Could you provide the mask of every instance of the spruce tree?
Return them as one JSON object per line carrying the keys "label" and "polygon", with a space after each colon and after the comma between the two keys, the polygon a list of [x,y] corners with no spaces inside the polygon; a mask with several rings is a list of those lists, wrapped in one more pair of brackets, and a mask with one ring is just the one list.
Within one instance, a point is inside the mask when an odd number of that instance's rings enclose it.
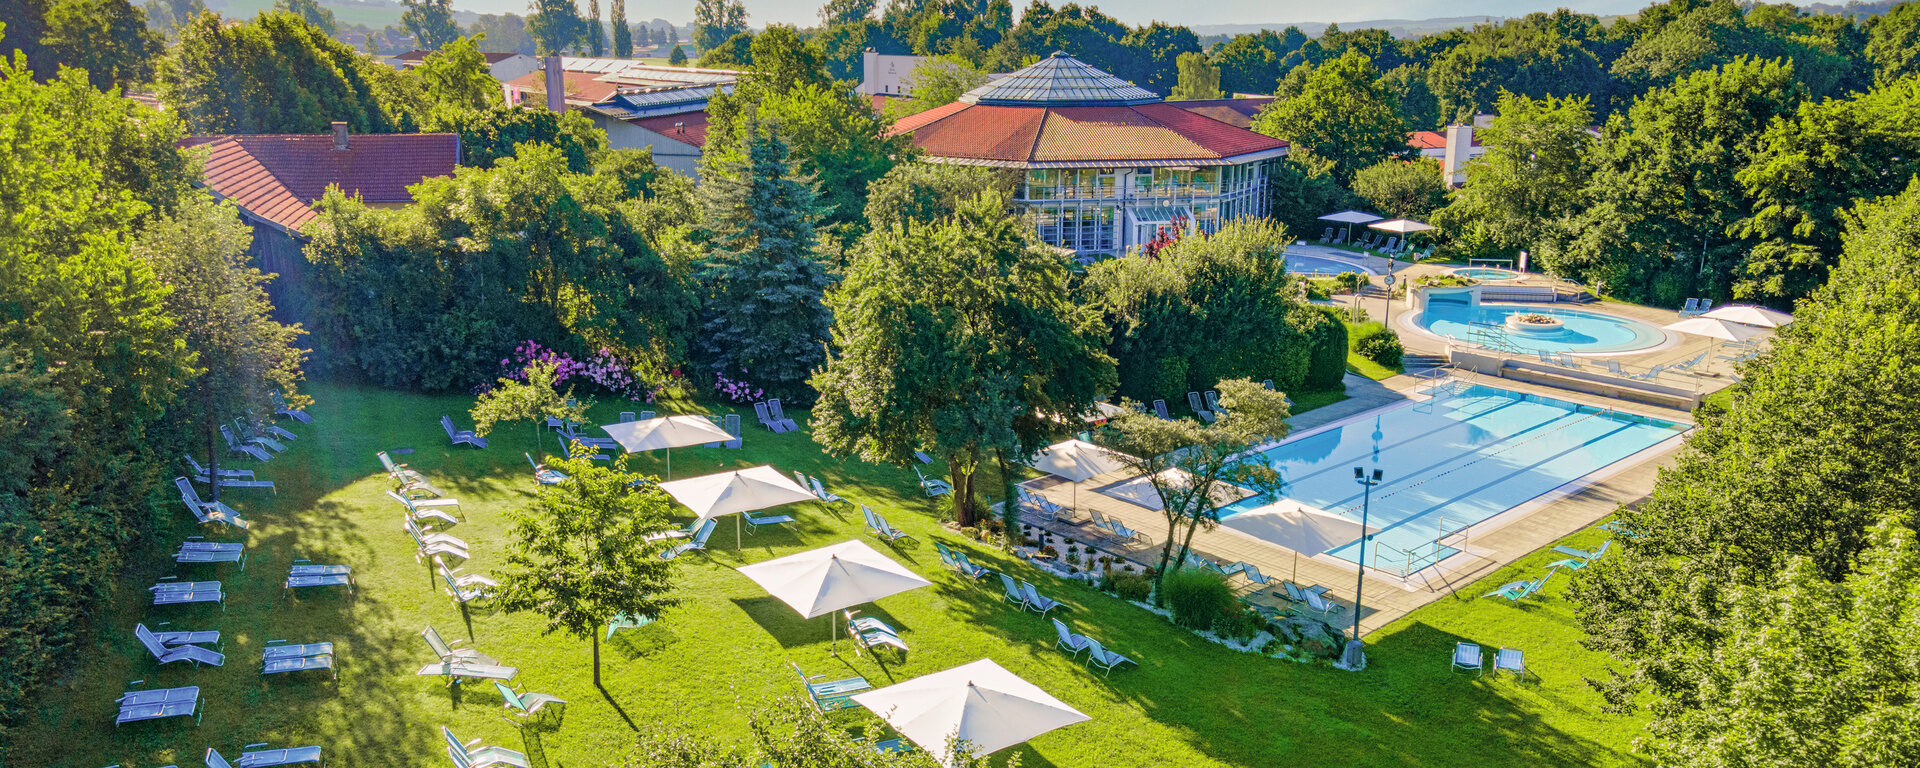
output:
{"label": "spruce tree", "polygon": [[601,57],[605,55],[605,29],[601,19],[599,0],[589,0],[589,12],[587,24],[588,47],[592,57]]}
{"label": "spruce tree", "polygon": [[762,125],[749,125],[745,148],[711,153],[702,164],[702,200],[707,229],[712,233],[711,248],[698,274],[706,308],[699,347],[702,358],[720,374],[749,381],[778,397],[811,400],[811,389],[804,384],[811,371],[824,360],[831,316],[822,298],[830,277],[815,253],[815,224],[823,213],[809,180],[790,177],[786,144]]}
{"label": "spruce tree", "polygon": [[[626,22],[625,13],[625,0],[610,0],[610,12],[612,28],[612,38],[614,56],[620,58],[630,58],[633,53],[633,47],[632,31]],[[644,34],[641,41],[643,45],[645,41]]]}

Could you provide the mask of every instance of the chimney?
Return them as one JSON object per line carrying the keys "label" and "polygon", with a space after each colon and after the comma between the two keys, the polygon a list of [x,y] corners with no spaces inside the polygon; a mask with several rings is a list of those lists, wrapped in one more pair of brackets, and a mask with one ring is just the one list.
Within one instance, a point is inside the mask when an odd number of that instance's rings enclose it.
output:
{"label": "chimney", "polygon": [[682,121],[676,121],[674,124],[674,129],[677,134],[685,134],[685,123]]}
{"label": "chimney", "polygon": [[1474,125],[1449,125],[1447,129],[1442,175],[1444,185],[1449,188],[1460,186],[1465,180],[1465,171],[1464,167],[1471,156],[1472,138],[1474,131]]}
{"label": "chimney", "polygon": [[564,70],[561,57],[556,55],[546,57],[544,67],[546,98],[547,107],[550,111],[563,114],[566,110],[564,89],[565,85],[564,76]]}
{"label": "chimney", "polygon": [[341,121],[332,121],[330,125],[333,142],[333,149],[337,151],[344,151],[349,149],[349,140],[348,123]]}

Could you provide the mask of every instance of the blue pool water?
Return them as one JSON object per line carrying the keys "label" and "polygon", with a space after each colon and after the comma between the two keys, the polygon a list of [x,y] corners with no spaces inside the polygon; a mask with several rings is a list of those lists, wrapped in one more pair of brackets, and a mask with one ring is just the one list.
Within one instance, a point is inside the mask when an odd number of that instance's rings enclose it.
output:
{"label": "blue pool water", "polygon": [[[1479,385],[1456,385],[1456,392],[1387,409],[1374,416],[1272,446],[1263,453],[1288,484],[1280,495],[1358,523],[1361,517],[1362,487],[1352,479],[1353,466],[1379,467],[1385,474],[1384,482],[1373,489],[1367,525],[1377,531],[1367,550],[1367,565],[1392,569],[1407,558],[1400,552],[1425,552],[1444,557],[1454,550],[1433,544],[1438,537],[1492,517],[1685,431],[1687,426]],[[1222,509],[1222,519],[1271,503],[1274,499],[1255,496]],[[1358,540],[1329,549],[1327,553],[1353,562],[1358,555]]]}
{"label": "blue pool water", "polygon": [[1300,254],[1289,253],[1285,255],[1288,272],[1296,274],[1329,275],[1347,272],[1370,274],[1368,270],[1357,265],[1334,259]]}
{"label": "blue pool water", "polygon": [[[1432,298],[1414,322],[1419,326],[1441,337],[1451,336],[1462,341],[1473,341],[1477,328],[1499,330],[1506,342],[1524,352],[1542,351],[1550,354],[1563,352],[1586,353],[1622,352],[1655,346],[1665,341],[1665,333],[1650,325],[1626,318],[1594,312],[1553,307],[1493,306],[1470,306],[1465,300],[1442,296]],[[1527,334],[1505,332],[1504,326],[1507,316],[1524,313],[1539,313],[1553,316],[1563,322],[1563,327],[1550,332]]]}
{"label": "blue pool water", "polygon": [[1452,274],[1471,279],[1485,281],[1495,281],[1510,280],[1519,277],[1519,273],[1510,270],[1482,267],[1453,269]]}

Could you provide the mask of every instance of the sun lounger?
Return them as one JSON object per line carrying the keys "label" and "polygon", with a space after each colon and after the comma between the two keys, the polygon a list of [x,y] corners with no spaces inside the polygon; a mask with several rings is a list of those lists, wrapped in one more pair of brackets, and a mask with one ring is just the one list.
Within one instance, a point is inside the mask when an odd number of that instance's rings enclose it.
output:
{"label": "sun lounger", "polygon": [[287,450],[287,445],[278,441],[282,439],[290,441],[298,438],[296,435],[272,425],[259,425],[249,424],[236,417],[233,422],[236,433],[248,442],[260,445],[278,454]]}
{"label": "sun lounger", "polygon": [[449,415],[443,414],[440,421],[450,441],[452,446],[469,445],[482,449],[486,448],[489,442],[487,438],[481,437],[471,430],[457,430]]}
{"label": "sun lounger", "polygon": [[1199,418],[1203,421],[1210,423],[1216,419],[1215,415],[1205,407],[1199,392],[1188,392],[1187,397],[1190,408],[1195,414]]}
{"label": "sun lounger", "polygon": [[496,680],[494,684],[502,697],[504,707],[524,719],[536,716],[548,704],[559,705],[555,711],[567,704],[563,699],[543,693],[531,693],[519,691],[503,682]]}
{"label": "sun lounger", "polygon": [[321,747],[317,746],[250,751],[255,747],[266,746],[265,742],[246,745],[239,759],[230,764],[213,748],[209,748],[206,755],[206,765],[210,768],[268,768],[274,766],[281,766],[311,764],[323,764]]}
{"label": "sun lounger", "polygon": [[967,554],[963,551],[953,549],[953,555],[957,570],[962,574],[975,579],[981,578],[991,571],[987,568],[970,562]]}
{"label": "sun lounger", "polygon": [[1214,390],[1208,390],[1203,393],[1204,400],[1209,411],[1215,414],[1216,416],[1224,414],[1224,409],[1220,406],[1218,392]]}
{"label": "sun lounger", "polygon": [[871,685],[863,677],[854,677],[825,682],[814,682],[823,679],[824,675],[807,675],[796,663],[788,662],[799,677],[806,692],[815,706],[823,711],[829,711],[850,708],[858,705],[850,699],[853,694],[871,689]]}
{"label": "sun lounger", "polygon": [[448,679],[448,685],[455,686],[468,679],[491,680],[511,680],[517,673],[517,668],[490,664],[485,664],[456,660],[449,660],[426,664],[416,672],[416,676],[442,676]]}
{"label": "sun lounger", "polygon": [[288,576],[284,583],[284,589],[289,591],[302,588],[330,586],[347,586],[351,595],[355,591],[355,586],[349,565],[326,565],[312,564],[305,560],[296,560],[290,568]]}
{"label": "sun lounger", "polygon": [[245,567],[245,555],[243,543],[208,542],[202,541],[197,537],[190,537],[187,541],[183,542],[174,556],[175,562],[183,564],[207,564],[233,562],[239,564],[243,572]]}
{"label": "sun lounger", "polygon": [[268,640],[262,655],[262,676],[314,670],[328,670],[337,681],[337,672],[335,668],[334,644],[329,641],[300,644],[286,644],[285,639]]}
{"label": "sun lounger", "polygon": [[861,506],[867,529],[871,533],[882,540],[890,542],[907,537],[904,533],[893,528],[885,519],[865,505]]}
{"label": "sun lounger", "polygon": [[797,422],[785,415],[780,399],[774,398],[767,401],[769,413],[772,419],[785,427],[784,431],[794,431],[798,430]]}
{"label": "sun lounger", "polygon": [[270,396],[276,415],[286,416],[302,423],[312,423],[312,418],[301,409],[295,409],[290,407],[278,391],[272,391]]}
{"label": "sun lounger", "polygon": [[1165,400],[1161,399],[1157,399],[1152,402],[1152,412],[1159,418],[1166,420],[1171,420],[1172,418],[1168,410]]}
{"label": "sun lounger", "polygon": [[821,500],[830,504],[837,502],[845,502],[845,499],[828,491],[817,477],[813,476],[808,476],[808,483],[814,495]]}
{"label": "sun lounger", "polygon": [[[286,446],[270,439],[256,436],[246,436],[242,438],[237,438],[234,429],[225,424],[221,424],[219,430],[231,449],[246,447],[253,447],[272,452],[263,454],[270,458],[274,455],[286,450]],[[240,450],[250,456],[258,457],[261,453]]]}
{"label": "sun lounger", "polygon": [[756,533],[758,527],[769,525],[783,525],[795,522],[795,519],[788,515],[782,514],[775,514],[763,516],[756,516],[750,513],[743,513],[742,516],[746,524],[747,532],[750,536]]}
{"label": "sun lounger", "polygon": [[456,557],[462,560],[470,559],[468,543],[463,540],[445,533],[435,533],[424,532],[413,520],[405,520],[402,526],[416,542],[416,563],[440,555]]}
{"label": "sun lounger", "polygon": [[442,731],[448,746],[449,757],[454,761],[456,768],[493,768],[497,766],[507,766],[511,768],[528,768],[529,764],[526,755],[506,748],[495,746],[478,746],[481,740],[477,739],[463,743],[443,726]]}
{"label": "sun lounger", "polygon": [[185,477],[176,477],[175,484],[183,502],[195,516],[198,521],[204,524],[216,524],[244,530],[250,526],[235,510],[221,502],[204,502],[198,495],[197,491]]}
{"label": "sun lounger", "polygon": [[[208,630],[154,631],[148,630],[161,644],[168,646],[189,644],[200,645],[218,644],[222,633],[216,630]],[[155,626],[167,626],[168,622],[161,622]]]}
{"label": "sun lounger", "polygon": [[1330,619],[1344,612],[1345,607],[1328,600],[1323,595],[1324,591],[1301,590],[1302,602],[1310,609],[1317,611]]}
{"label": "sun lounger", "polygon": [[1524,680],[1526,673],[1523,652],[1517,649],[1502,647],[1496,653],[1494,664],[1496,676],[1503,671],[1513,674],[1516,678]]}
{"label": "sun lounger", "polygon": [[224,663],[224,655],[216,650],[202,647],[196,644],[184,643],[170,646],[162,642],[160,638],[143,624],[136,624],[135,637],[162,666],[177,661],[190,661],[196,666],[203,664],[221,667]]}
{"label": "sun lounger", "polygon": [[933,461],[933,457],[922,451],[916,450],[912,454],[918,462],[922,464],[931,464]]}
{"label": "sun lounger", "polygon": [[[575,440],[571,441],[565,436],[561,435],[556,437],[561,447],[561,454],[571,459],[585,458],[591,461],[610,461],[611,457],[602,453],[596,448],[582,441]],[[580,450],[576,451],[574,446],[579,446]]]}
{"label": "sun lounger", "polygon": [[1005,597],[1011,602],[1024,608],[1028,608],[1028,600],[1023,590],[1009,575],[1002,573],[998,576],[1002,584]]}
{"label": "sun lounger", "polygon": [[393,491],[388,491],[387,495],[405,508],[407,512],[407,520],[415,522],[439,522],[448,525],[456,524],[461,521],[456,515],[442,510],[450,508],[457,512],[461,511],[457,499],[410,499]]}
{"label": "sun lounger", "polygon": [[1044,616],[1049,611],[1064,605],[1057,601],[1040,595],[1032,584],[1024,580],[1020,582],[1022,595],[1025,599],[1024,605],[1028,609],[1040,613]]}
{"label": "sun lounger", "polygon": [[410,469],[408,464],[394,462],[387,451],[380,451],[376,454],[391,478],[397,482],[406,483],[411,481],[426,482],[426,477],[418,472]]}
{"label": "sun lounger", "polygon": [[919,467],[914,467],[916,474],[919,478],[920,485],[927,496],[932,497],[952,493],[953,489],[949,483],[943,480],[935,478],[929,479],[920,471]]}
{"label": "sun lounger", "polygon": [[1091,637],[1086,637],[1088,654],[1087,663],[1092,666],[1097,666],[1103,668],[1103,676],[1110,676],[1110,672],[1116,667],[1122,664],[1132,664],[1139,665],[1134,660],[1106,649],[1099,641]]}
{"label": "sun lounger", "polygon": [[1062,621],[1057,618],[1050,619],[1056,628],[1056,646],[1069,652],[1070,656],[1076,656],[1079,652],[1087,650],[1089,646],[1089,637],[1073,633]]}
{"label": "sun lounger", "polygon": [[1252,583],[1263,586],[1271,582],[1273,578],[1263,575],[1253,564],[1241,562],[1235,564],[1238,568],[1239,573],[1249,579]]}
{"label": "sun lounger", "polygon": [[[716,425],[732,436],[728,440],[706,443],[703,447],[716,448],[737,449],[742,447],[742,432],[739,414],[729,413],[717,418]],[[709,420],[714,421],[716,417],[709,416]]]}
{"label": "sun lounger", "polygon": [[459,638],[450,643],[442,638],[435,628],[429,625],[420,633],[423,639],[442,662],[460,661],[485,665],[498,665],[498,660],[472,649],[455,649],[451,645],[465,641]]}
{"label": "sun lounger", "polygon": [[651,624],[654,620],[644,617],[632,616],[625,613],[618,613],[608,622],[606,637],[610,640],[619,629],[637,628]]}
{"label": "sun lounger", "polygon": [[173,577],[166,577],[151,588],[153,606],[189,604],[211,602],[219,604],[224,613],[224,596],[219,581],[188,582],[170,581]]}
{"label": "sun lounger", "polygon": [[191,455],[183,454],[190,466],[193,480],[204,484],[216,484],[224,488],[263,488],[273,491],[277,496],[277,489],[273,481],[255,479],[254,472],[250,470],[219,469],[214,477],[210,478],[206,467],[200,464]]}
{"label": "sun lounger", "polygon": [[783,433],[789,430],[784,423],[773,420],[767,402],[755,402],[755,410],[757,419],[763,426],[776,433]]}
{"label": "sun lounger", "polygon": [[1482,597],[1498,596],[1516,602],[1540,592],[1557,569],[1549,569],[1546,575],[1534,580],[1515,582],[1504,585],[1492,592],[1486,594]]}
{"label": "sun lounger", "polygon": [[844,610],[847,633],[856,646],[856,655],[859,649],[871,650],[882,646],[895,648],[899,654],[904,654],[910,649],[893,627],[876,618],[858,616],[858,610]]}
{"label": "sun lounger", "polygon": [[[201,701],[197,685],[177,688],[137,690],[126,691],[117,701],[119,706],[115,726],[125,723],[181,716],[192,716],[198,724],[201,716]],[[145,682],[136,680],[133,684]]]}
{"label": "sun lounger", "polygon": [[556,485],[567,480],[568,476],[560,471],[548,468],[545,464],[534,461],[529,453],[523,452],[523,456],[527,459],[534,472],[534,476],[538,485]]}
{"label": "sun lounger", "polygon": [[689,522],[684,529],[676,529],[649,534],[644,537],[644,541],[657,541],[666,539],[685,538],[696,534],[705,521],[696,519]]}
{"label": "sun lounger", "polygon": [[436,570],[447,586],[451,595],[457,602],[464,603],[479,599],[484,599],[492,596],[493,590],[499,587],[499,583],[488,577],[476,574],[458,574],[459,569],[450,569],[439,556],[435,556],[434,561]]}
{"label": "sun lounger", "polygon": [[1464,642],[1457,642],[1451,661],[1451,669],[1460,670],[1470,670],[1475,672],[1476,676],[1484,674],[1483,656],[1481,647],[1476,644]]}
{"label": "sun lounger", "polygon": [[1611,546],[1611,539],[1607,539],[1602,545],[1591,551],[1583,550],[1568,546],[1557,546],[1553,548],[1553,552],[1569,555],[1587,561],[1591,561],[1599,559],[1605,555]]}
{"label": "sun lounger", "polygon": [[716,527],[716,520],[711,518],[702,522],[694,535],[687,540],[674,545],[660,554],[662,559],[672,560],[688,552],[706,549],[708,540]]}
{"label": "sun lounger", "polygon": [[1073,511],[1023,487],[1016,486],[1016,491],[1018,502],[1023,508],[1031,510],[1039,516],[1058,521],[1070,522],[1074,520]]}

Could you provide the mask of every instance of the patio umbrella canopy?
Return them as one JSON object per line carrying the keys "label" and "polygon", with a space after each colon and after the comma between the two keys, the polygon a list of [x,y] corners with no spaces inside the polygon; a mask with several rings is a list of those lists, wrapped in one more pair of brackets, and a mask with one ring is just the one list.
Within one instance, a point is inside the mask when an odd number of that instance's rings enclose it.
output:
{"label": "patio umbrella canopy", "polygon": [[930,582],[858,540],[850,540],[836,544],[738,568],[739,572],[809,619],[916,588],[931,586]]}
{"label": "patio umbrella canopy", "polygon": [[1319,220],[1327,221],[1347,225],[1347,235],[1350,240],[1352,236],[1352,224],[1362,224],[1380,220],[1384,218],[1375,214],[1352,210],[1347,210],[1319,217]]}
{"label": "patio umbrella canopy", "polygon": [[733,436],[704,417],[693,415],[679,415],[606,425],[600,427],[629,453],[662,449],[667,449],[667,474],[671,478],[671,448],[686,447],[730,440]]}
{"label": "patio umbrella canopy", "polygon": [[[816,500],[816,496],[770,466],[761,466],[662,483],[658,486],[683,505],[693,510],[700,520],[758,510],[791,503]],[[740,544],[739,524],[736,519],[736,547]]]}
{"label": "patio umbrella canopy", "polygon": [[1765,334],[1767,329],[1714,318],[1700,316],[1665,325],[1663,329],[1691,335],[1701,336],[1724,341],[1742,341]]}
{"label": "patio umbrella canopy", "polygon": [[1369,228],[1401,234],[1434,230],[1434,226],[1425,223],[1404,219],[1394,219],[1385,221],[1378,221],[1368,224]]}
{"label": "patio umbrella canopy", "polygon": [[1096,476],[1123,469],[1127,466],[1115,452],[1075,438],[1055,444],[1041,450],[1031,464],[1034,469],[1075,483],[1073,503],[1076,508],[1078,484]]}
{"label": "patio umbrella canopy", "polygon": [[873,712],[943,765],[953,765],[953,746],[962,746],[972,756],[986,755],[1026,741],[1056,729],[1087,721],[1091,718],[986,658],[961,666],[850,697]]}
{"label": "patio umbrella canopy", "polygon": [[1778,328],[1792,323],[1795,319],[1790,314],[1762,307],[1750,305],[1725,305],[1706,312],[1701,317],[1766,328]]}

